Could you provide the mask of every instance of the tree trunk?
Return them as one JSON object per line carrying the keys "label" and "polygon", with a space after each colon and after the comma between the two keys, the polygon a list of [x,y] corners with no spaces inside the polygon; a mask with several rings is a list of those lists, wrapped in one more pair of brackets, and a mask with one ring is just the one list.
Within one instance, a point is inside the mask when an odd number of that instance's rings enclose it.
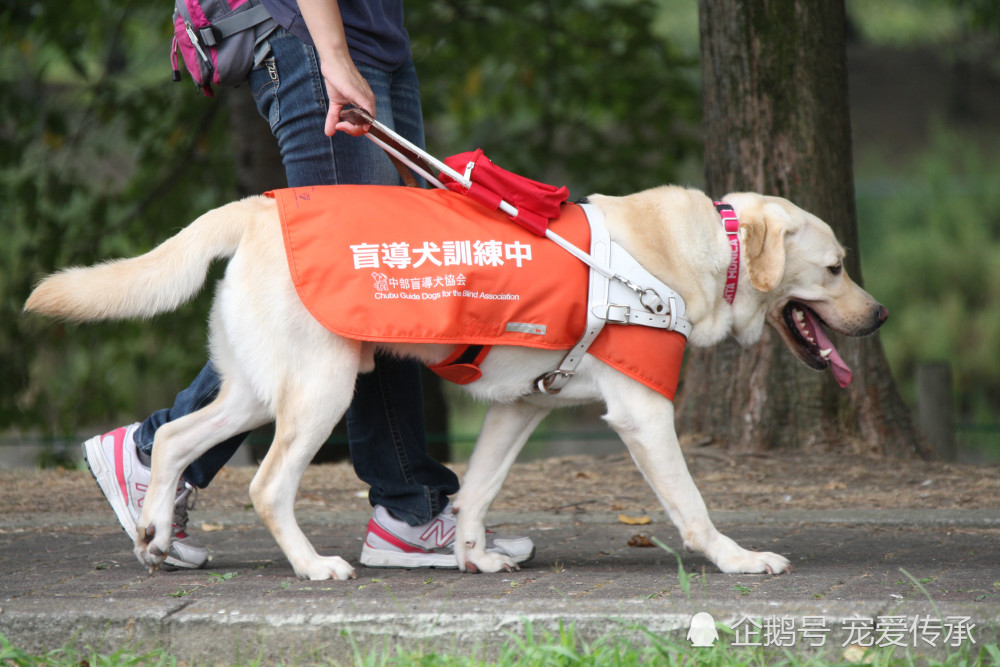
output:
{"label": "tree trunk", "polygon": [[[843,0],[699,0],[700,12],[707,191],[717,197],[733,191],[753,191],[785,197],[828,222],[849,252],[847,269],[857,282],[861,282],[853,177],[845,50],[845,13]],[[740,451],[795,447],[843,448],[899,456],[926,454],[893,380],[878,335],[861,339],[834,337],[839,350],[855,374],[850,388],[841,391],[828,373],[815,373],[793,358],[776,333],[767,326],[760,343],[742,350],[732,341],[710,349],[690,348],[678,404],[679,426],[684,432]]]}

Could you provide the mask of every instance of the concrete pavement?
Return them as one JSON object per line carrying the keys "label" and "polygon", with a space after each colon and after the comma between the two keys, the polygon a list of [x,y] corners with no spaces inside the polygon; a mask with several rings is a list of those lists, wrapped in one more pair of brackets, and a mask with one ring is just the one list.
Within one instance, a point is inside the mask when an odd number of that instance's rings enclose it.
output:
{"label": "concrete pavement", "polygon": [[744,546],[781,552],[793,561],[794,571],[778,577],[722,574],[700,556],[683,554],[683,569],[690,577],[685,592],[674,555],[658,547],[631,546],[652,535],[680,553],[681,540],[664,515],[653,514],[650,526],[626,526],[612,513],[493,514],[489,521],[501,533],[530,535],[538,547],[537,558],[513,574],[468,575],[446,570],[375,570],[356,563],[368,514],[301,511],[298,518],[320,552],[344,556],[357,566],[357,580],[316,582],[298,580],[253,511],[216,513],[199,509],[195,521],[211,530],[201,535],[214,554],[202,571],[164,571],[150,577],[135,560],[111,513],[70,512],[0,517],[0,631],[18,647],[36,653],[73,643],[110,652],[125,646],[140,650],[161,646],[185,662],[227,664],[245,661],[304,663],[345,658],[355,645],[364,653],[401,642],[410,647],[489,654],[530,621],[534,628],[558,631],[559,624],[575,624],[577,634],[592,641],[611,633],[642,638],[640,627],[684,641],[693,615],[704,610],[737,632],[719,641],[776,647],[821,645],[837,654],[853,642],[933,654],[997,642],[1000,635],[1000,513],[993,511],[715,512],[715,524]]}

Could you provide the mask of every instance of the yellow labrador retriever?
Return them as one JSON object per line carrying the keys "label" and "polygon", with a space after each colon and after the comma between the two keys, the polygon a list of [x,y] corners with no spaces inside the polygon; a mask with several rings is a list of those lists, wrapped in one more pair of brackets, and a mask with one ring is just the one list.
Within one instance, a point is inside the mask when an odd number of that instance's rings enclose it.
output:
{"label": "yellow labrador retriever", "polygon": [[[353,578],[353,567],[340,557],[319,556],[296,522],[292,506],[303,472],[352,399],[356,375],[372,368],[376,347],[436,364],[450,355],[453,346],[365,343],[334,335],[312,318],[298,299],[287,266],[276,202],[260,195],[214,209],[146,255],[85,268],[71,268],[46,278],[27,300],[25,310],[76,321],[147,317],[177,308],[202,288],[208,266],[214,259],[232,257],[215,299],[210,324],[211,356],[224,381],[217,399],[204,409],[161,427],[156,436],[151,479],[134,552],[151,570],[161,563],[171,538],[173,491],[185,466],[217,442],[275,420],[276,436],[249,489],[255,507],[300,578]],[[732,250],[713,202],[700,191],[667,186],[619,198],[596,195],[587,199],[604,213],[611,239],[629,251],[646,270],[678,292],[686,304],[692,345],[709,346],[731,335],[745,345],[759,339],[765,320],[778,330],[792,352],[813,369],[831,368],[842,385],[851,374],[823,331],[823,326],[853,337],[872,333],[886,320],[889,312],[849,278],[843,267],[844,251],[827,224],[783,199],[741,192],[723,198],[739,216],[742,251],[738,285],[731,304],[723,297]],[[674,428],[673,405],[666,397],[587,355],[572,380],[556,396],[532,392],[532,380],[558,366],[564,352],[497,345],[482,364],[482,377],[466,389],[491,404],[455,506],[458,513],[456,556],[463,571],[495,572],[516,567],[507,557],[485,551],[484,519],[516,456],[534,428],[553,407],[603,400],[607,408],[606,419],[621,437],[690,550],[701,552],[726,573],[780,573],[789,569],[789,560],[775,553],[748,551],[713,527],[702,497],[688,473]]]}

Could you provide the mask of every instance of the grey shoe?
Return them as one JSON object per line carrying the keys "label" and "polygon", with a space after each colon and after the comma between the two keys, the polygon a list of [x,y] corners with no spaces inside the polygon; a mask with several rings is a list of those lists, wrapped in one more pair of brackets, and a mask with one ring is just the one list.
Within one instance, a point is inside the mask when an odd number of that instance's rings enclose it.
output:
{"label": "grey shoe", "polygon": [[[418,526],[412,526],[392,516],[385,507],[376,506],[373,518],[369,521],[368,528],[360,560],[363,565],[371,567],[426,568],[458,569],[458,563],[454,551],[454,539],[457,522],[450,504],[428,523]],[[510,557],[517,565],[532,559],[536,551],[531,538],[498,536],[487,530],[487,552],[497,553]]]}
{"label": "grey shoe", "polygon": [[[139,424],[135,423],[89,439],[83,445],[84,455],[91,472],[127,534],[134,541],[138,533],[138,521],[141,515],[142,506],[151,477],[151,470],[142,464],[138,457],[134,437]],[[182,480],[178,486],[175,500],[173,524],[174,536],[164,563],[175,567],[193,569],[202,567],[209,558],[209,550],[187,533],[188,510],[193,508],[198,490]]]}

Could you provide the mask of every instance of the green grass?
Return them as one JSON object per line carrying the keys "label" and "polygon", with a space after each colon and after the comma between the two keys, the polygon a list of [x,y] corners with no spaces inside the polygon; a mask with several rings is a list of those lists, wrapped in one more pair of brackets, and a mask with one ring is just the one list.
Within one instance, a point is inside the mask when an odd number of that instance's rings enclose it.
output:
{"label": "green grass", "polygon": [[[390,667],[416,665],[431,667],[483,667],[487,666],[548,667],[570,666],[625,667],[644,665],[715,667],[746,667],[778,665],[792,667],[829,667],[852,664],[835,651],[827,657],[777,650],[726,646],[725,639],[712,648],[693,648],[669,638],[645,631],[646,642],[642,644],[624,639],[620,633],[612,632],[592,643],[578,637],[572,625],[561,627],[558,633],[538,632],[529,624],[522,635],[510,635],[495,659],[489,661],[473,656],[405,649],[401,646],[391,649],[368,650],[352,642],[353,649],[348,655],[321,664],[366,667]],[[0,665],[65,667],[137,665],[148,666],[184,664],[166,651],[158,650],[142,653],[124,648],[106,655],[90,649],[61,648],[37,655],[32,655],[11,645],[6,638],[0,635]],[[864,663],[885,667],[940,666],[983,667],[1000,664],[1000,648],[995,644],[973,646],[939,659],[920,657],[910,654],[877,649],[864,656]],[[252,661],[241,664],[247,667],[256,667],[264,663]]]}
{"label": "green grass", "polygon": [[68,646],[33,655],[12,645],[4,635],[0,634],[0,665],[23,667],[106,667],[133,666],[154,667],[160,665],[175,665],[179,662],[165,651],[157,650],[146,653],[138,653],[126,648],[121,649],[109,654],[102,654],[90,649],[78,649]]}

